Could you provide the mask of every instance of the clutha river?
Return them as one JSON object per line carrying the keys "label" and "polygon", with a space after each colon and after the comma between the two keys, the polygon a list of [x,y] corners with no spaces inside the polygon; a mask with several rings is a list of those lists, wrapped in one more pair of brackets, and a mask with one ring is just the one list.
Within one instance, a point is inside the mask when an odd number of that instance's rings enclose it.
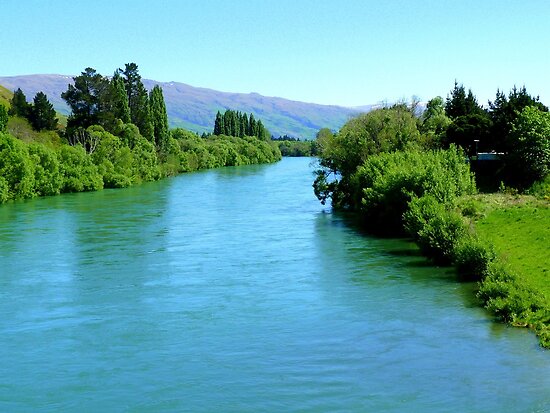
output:
{"label": "clutha river", "polygon": [[404,240],[378,239],[363,234],[348,218],[321,205],[313,195],[311,158],[287,158],[277,164],[219,169],[189,174],[128,189],[65,195],[0,205],[0,411],[5,412],[419,412],[550,412],[550,353],[540,349],[533,333],[499,324],[475,301],[474,285],[457,283],[451,269],[434,267],[418,254],[415,246]]}

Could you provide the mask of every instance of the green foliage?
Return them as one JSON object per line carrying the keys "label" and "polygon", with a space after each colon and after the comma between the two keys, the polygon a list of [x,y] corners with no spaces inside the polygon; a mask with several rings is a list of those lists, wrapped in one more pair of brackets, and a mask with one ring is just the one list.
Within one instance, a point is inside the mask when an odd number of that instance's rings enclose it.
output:
{"label": "green foliage", "polygon": [[496,261],[490,264],[486,275],[480,285],[478,296],[484,303],[488,309],[494,313],[498,318],[506,322],[518,325],[527,326],[530,322],[539,321],[541,315],[545,315],[546,311],[545,301],[542,295],[529,288],[522,282],[521,278],[506,265],[499,261]]}
{"label": "green foliage", "polygon": [[167,151],[169,143],[168,118],[162,89],[156,84],[151,91],[149,97],[150,113],[153,130],[154,140],[157,149],[160,153],[164,153]]}
{"label": "green foliage", "polygon": [[497,258],[492,244],[482,240],[477,236],[473,234],[469,234],[464,236],[455,244],[453,254],[453,261],[461,278],[465,280],[480,280],[486,275],[492,262]]}
{"label": "green foliage", "polygon": [[246,113],[242,113],[238,111],[227,110],[222,114],[218,111],[215,118],[213,134],[239,137],[252,136],[264,140],[269,140],[270,136],[269,131],[265,128],[260,120],[256,120],[252,112],[249,118]]}
{"label": "green foliage", "polygon": [[58,125],[58,120],[56,117],[56,113],[52,104],[48,100],[46,95],[42,92],[38,92],[34,98],[33,104],[30,109],[28,118],[33,128],[38,131],[45,130],[56,130]]}
{"label": "green foliage", "polygon": [[315,141],[301,141],[297,140],[293,141],[287,140],[274,140],[276,141],[281,152],[282,156],[289,157],[311,157],[317,155],[317,145]]}
{"label": "green foliage", "polygon": [[60,165],[57,153],[53,150],[43,145],[37,143],[33,143],[28,146],[29,155],[34,167],[35,194],[39,196],[54,195],[59,194],[63,183],[60,170]]}
{"label": "green foliage", "polygon": [[154,141],[154,131],[150,111],[148,94],[142,82],[139,72],[137,64],[133,63],[126,63],[124,70],[120,69],[116,72],[122,75],[127,95],[131,118],[131,122],[137,126],[142,136],[152,142]]}
{"label": "green foliage", "polygon": [[4,179],[1,185],[2,199],[12,199],[29,198],[34,196],[34,167],[25,144],[19,140],[5,133],[0,133],[0,176]]}
{"label": "green foliage", "polygon": [[509,141],[511,146],[514,150],[508,157],[509,164],[521,179],[519,183],[524,186],[533,184],[535,181],[544,179],[550,172],[550,113],[544,112],[537,108],[528,106],[523,109],[518,115],[512,126]]}
{"label": "green foliage", "polygon": [[95,69],[88,67],[80,75],[73,78],[74,85],[70,84],[67,89],[61,96],[71,108],[71,114],[68,119],[67,127],[70,129],[83,128],[85,129],[92,125],[101,124],[102,118],[102,113],[104,112],[105,98],[109,89],[109,83],[108,79],[99,74]]}
{"label": "green foliage", "polygon": [[447,97],[445,105],[445,111],[447,116],[453,120],[463,116],[479,114],[483,114],[483,110],[478,103],[470,88],[467,95],[464,86],[455,81],[453,89]]}
{"label": "green foliage", "polygon": [[4,105],[0,104],[0,132],[4,132],[6,131],[9,118],[8,116],[8,112]]}
{"label": "green foliage", "polygon": [[439,95],[429,101],[427,104],[426,109],[423,113],[420,120],[421,122],[420,130],[426,137],[430,147],[439,147],[447,129],[451,122],[450,118],[446,114],[443,100]]}
{"label": "green foliage", "polygon": [[406,211],[408,203],[413,197],[420,197],[426,194],[432,195],[438,202],[447,203],[452,203],[458,196],[475,191],[475,184],[462,152],[453,147],[446,151],[419,151],[383,153],[369,157],[352,177],[348,188],[350,196],[346,199],[344,194],[336,193],[337,197],[332,199],[338,202],[344,201],[353,208],[360,210],[369,221],[376,222],[394,229],[401,227],[402,214]]}
{"label": "green foliage", "polygon": [[22,90],[19,87],[14,93],[12,98],[10,102],[10,106],[9,115],[12,116],[18,116],[26,118],[28,117],[30,106],[26,99],[26,97]]}
{"label": "green foliage", "polygon": [[61,192],[72,192],[93,191],[103,189],[103,182],[102,177],[92,159],[81,146],[73,146],[63,145],[59,151],[60,171],[62,178]]}
{"label": "green foliage", "polygon": [[454,144],[463,148],[470,157],[476,155],[476,149],[479,150],[479,145],[476,145],[476,140],[480,142],[485,142],[488,140],[489,132],[491,125],[491,120],[485,112],[475,113],[457,117],[453,121],[447,128],[445,136],[443,139],[443,147],[447,147]]}
{"label": "green foliage", "polygon": [[480,142],[481,148],[486,151],[493,150],[497,152],[509,152],[511,149],[509,139],[512,125],[521,111],[528,106],[534,107],[546,113],[549,109],[540,102],[538,97],[534,97],[527,93],[525,86],[519,89],[514,86],[507,98],[503,92],[497,90],[496,97],[494,102],[489,102],[489,114],[492,121],[492,125],[488,134],[488,142]]}
{"label": "green foliage", "polygon": [[114,188],[127,187],[131,185],[133,173],[132,167],[133,163],[133,155],[129,147],[123,144],[119,138],[107,132],[100,126],[93,126],[88,129],[88,133],[94,136],[98,143],[96,148],[92,155],[92,159],[103,179],[104,187],[109,188]]}
{"label": "green foliage", "polygon": [[443,203],[439,201],[433,195],[426,195],[419,198],[414,198],[409,204],[409,208],[404,214],[404,218],[405,228],[415,240],[424,254],[433,259],[438,263],[445,264],[450,264],[454,256],[455,249],[460,241],[467,233],[467,228],[463,219],[460,214],[450,208],[450,204]]}

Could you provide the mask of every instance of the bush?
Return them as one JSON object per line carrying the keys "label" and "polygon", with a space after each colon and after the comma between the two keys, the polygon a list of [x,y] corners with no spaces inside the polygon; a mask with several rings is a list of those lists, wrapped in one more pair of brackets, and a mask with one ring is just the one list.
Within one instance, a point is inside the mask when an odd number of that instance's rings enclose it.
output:
{"label": "bush", "polygon": [[428,195],[421,198],[415,198],[410,202],[408,211],[404,215],[405,228],[418,244],[422,252],[438,263],[443,264],[450,264],[454,256],[455,248],[459,242],[467,233],[467,229],[464,220],[460,214],[453,210],[448,209],[448,205],[438,202],[434,196]]}
{"label": "bush", "polygon": [[[354,209],[360,210],[368,221],[381,223],[387,230],[395,231],[402,228],[403,216],[411,199],[429,195],[438,203],[452,204],[458,196],[475,192],[475,184],[472,175],[461,151],[453,147],[447,151],[411,152],[405,152],[385,153],[369,157],[347,183],[347,188],[342,185],[344,181],[340,182],[336,194],[343,189],[347,194],[347,203]],[[345,200],[338,196],[337,200]]]}
{"label": "bush", "polygon": [[523,285],[521,281],[516,274],[512,273],[506,266],[497,260],[489,264],[485,277],[482,281],[477,295],[483,302],[487,308],[503,321],[517,325],[527,326],[531,321],[537,318],[536,312],[544,311],[544,300],[534,292]]}
{"label": "bush", "polygon": [[103,188],[103,183],[102,176],[99,172],[97,167],[92,161],[91,157],[87,155],[84,149],[80,146],[72,147],[74,146],[63,145],[59,151],[60,169],[63,181],[61,188],[61,192],[70,192],[93,191],[98,190]]}
{"label": "bush", "polygon": [[0,133],[0,173],[7,185],[7,199],[29,198],[34,196],[34,167],[29,155],[27,146],[21,141],[8,134]]}
{"label": "bush", "polygon": [[480,280],[488,273],[490,264],[495,260],[496,255],[492,246],[482,241],[476,236],[471,234],[461,238],[455,247],[453,254],[453,261],[456,266],[459,276],[465,280]]}
{"label": "bush", "polygon": [[50,149],[43,145],[39,144],[31,144],[27,147],[34,166],[35,192],[37,196],[55,195],[59,194],[63,183],[63,181],[60,170],[60,164],[57,154],[54,150]]}

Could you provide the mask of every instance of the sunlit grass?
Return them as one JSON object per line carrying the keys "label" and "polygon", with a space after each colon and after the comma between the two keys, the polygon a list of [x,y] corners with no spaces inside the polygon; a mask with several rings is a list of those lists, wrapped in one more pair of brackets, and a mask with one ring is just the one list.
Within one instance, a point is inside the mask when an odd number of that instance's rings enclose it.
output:
{"label": "sunlit grass", "polygon": [[476,224],[476,229],[479,234],[493,244],[497,253],[511,268],[515,272],[519,274],[525,285],[544,294],[546,301],[550,305],[550,202],[526,196],[517,196],[497,194],[475,196],[481,206]]}

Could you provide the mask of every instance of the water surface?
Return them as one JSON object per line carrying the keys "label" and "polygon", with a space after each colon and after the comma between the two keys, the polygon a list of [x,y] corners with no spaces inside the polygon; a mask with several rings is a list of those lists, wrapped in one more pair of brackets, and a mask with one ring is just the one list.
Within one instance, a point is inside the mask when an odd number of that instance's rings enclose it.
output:
{"label": "water surface", "polygon": [[125,190],[112,190],[39,199],[0,205],[0,411],[191,412],[541,412],[550,411],[550,353],[539,349],[533,333],[496,324],[473,298],[472,285],[457,283],[451,271],[430,266],[409,242],[366,237],[344,217],[319,204],[312,193],[310,159],[286,159],[275,165],[228,168],[190,174]]}

